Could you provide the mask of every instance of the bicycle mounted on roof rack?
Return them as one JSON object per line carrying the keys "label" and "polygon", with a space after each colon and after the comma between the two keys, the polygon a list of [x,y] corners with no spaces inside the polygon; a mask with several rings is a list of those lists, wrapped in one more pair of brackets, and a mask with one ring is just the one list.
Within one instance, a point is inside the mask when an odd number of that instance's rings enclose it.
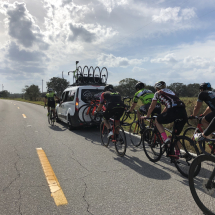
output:
{"label": "bicycle mounted on roof rack", "polygon": [[94,68],[91,65],[90,67],[86,66],[83,67],[83,71],[81,66],[77,66],[77,65],[79,62],[80,61],[76,61],[76,70],[73,71],[69,71],[68,74],[72,72],[73,74],[73,84],[69,86],[82,86],[87,85],[104,86],[106,85],[108,76],[108,71],[106,67],[103,67],[100,71],[100,69],[98,66]]}

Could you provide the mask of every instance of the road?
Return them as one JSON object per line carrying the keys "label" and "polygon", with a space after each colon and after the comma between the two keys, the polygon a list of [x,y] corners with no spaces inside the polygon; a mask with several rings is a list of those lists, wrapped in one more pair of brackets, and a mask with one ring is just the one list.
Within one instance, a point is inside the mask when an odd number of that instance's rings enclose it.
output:
{"label": "road", "polygon": [[[196,205],[191,195],[188,184],[188,180],[180,175],[176,168],[165,158],[154,164],[147,159],[142,148],[135,148],[129,142],[126,156],[122,158],[116,155],[114,146],[112,144],[108,149],[101,145],[98,128],[86,128],[73,131],[69,131],[64,123],[58,123],[54,126],[49,125],[46,116],[47,112],[42,106],[21,102],[9,100],[0,100],[0,145],[1,149],[0,164],[0,178],[1,182],[0,186],[1,190],[0,197],[0,214],[5,215],[16,215],[21,214],[32,215],[37,214],[52,215],[56,214],[105,215],[134,215],[151,214],[155,215],[172,214],[202,214]],[[39,158],[37,152],[37,148],[42,148],[46,155],[69,204],[57,206],[52,196]]]}

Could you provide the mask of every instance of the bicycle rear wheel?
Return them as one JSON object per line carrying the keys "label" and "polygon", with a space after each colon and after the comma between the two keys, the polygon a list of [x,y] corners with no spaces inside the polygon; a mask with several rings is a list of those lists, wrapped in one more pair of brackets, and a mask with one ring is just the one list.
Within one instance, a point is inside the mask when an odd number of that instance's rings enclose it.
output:
{"label": "bicycle rear wheel", "polygon": [[136,147],[138,147],[141,143],[141,138],[140,129],[141,131],[138,121],[134,121],[130,126],[129,131],[129,137],[132,144]]}
{"label": "bicycle rear wheel", "polygon": [[51,125],[54,126],[54,114],[52,109],[51,112]]}
{"label": "bicycle rear wheel", "polygon": [[[215,168],[215,157],[213,156],[201,155],[196,158],[195,158],[190,167],[189,174],[189,185],[191,193],[195,201],[198,206],[204,213],[205,214],[210,215],[214,215],[215,213],[215,206],[214,202],[215,194],[215,180],[213,176],[212,179],[209,184],[209,177],[210,179]],[[195,169],[199,167],[197,166],[202,166],[201,170],[198,175],[198,176],[195,177]],[[208,182],[208,186],[206,189],[206,186]]]}
{"label": "bicycle rear wheel", "polygon": [[[115,144],[115,148],[117,152],[118,155],[122,157],[123,156],[125,155],[127,146],[126,138],[125,133],[122,127],[118,125],[118,126],[115,127],[114,140],[116,141]],[[116,131],[118,131],[119,132],[117,136]]]}
{"label": "bicycle rear wheel", "polygon": [[164,151],[165,150],[161,148],[161,141],[160,139],[154,131],[154,128],[147,128],[144,132],[142,136],[142,138],[143,148],[146,155],[150,161],[155,162],[159,161]]}
{"label": "bicycle rear wheel", "polygon": [[109,132],[107,128],[104,123],[103,121],[100,125],[100,135],[102,142],[102,144],[106,147],[108,147],[109,144],[110,138],[107,137]]}
{"label": "bicycle rear wheel", "polygon": [[48,116],[48,122],[51,126],[51,120],[50,115],[51,117],[51,111],[48,111],[49,115]]}
{"label": "bicycle rear wheel", "polygon": [[[174,145],[177,150],[180,150],[179,159],[175,159],[174,162],[175,165],[177,169],[183,176],[188,177],[189,173],[190,166],[194,159],[200,154],[198,149],[193,141],[189,138],[185,136],[180,136],[176,138],[174,142]],[[199,172],[201,168],[201,166],[198,166],[195,171],[195,175],[197,175]]]}

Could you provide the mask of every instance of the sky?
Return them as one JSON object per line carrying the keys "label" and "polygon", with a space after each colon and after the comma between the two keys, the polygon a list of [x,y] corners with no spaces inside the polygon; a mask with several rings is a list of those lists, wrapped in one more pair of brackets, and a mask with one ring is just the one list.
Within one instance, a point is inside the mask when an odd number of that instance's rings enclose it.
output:
{"label": "sky", "polygon": [[168,85],[178,82],[184,84],[210,82],[214,89],[215,87],[215,0],[102,0],[19,0],[15,1],[9,0],[0,0],[0,92],[2,87],[12,93],[21,93],[25,85],[38,85],[42,92],[42,79],[43,81],[43,92],[46,91],[46,82],[53,77],[62,77],[62,70],[64,78],[73,83],[72,73],[68,77],[68,72],[75,69],[75,61],[79,61],[80,66],[106,67],[108,71],[108,84],[118,85],[120,80],[127,78],[132,78],[150,85],[158,81],[165,81]]}

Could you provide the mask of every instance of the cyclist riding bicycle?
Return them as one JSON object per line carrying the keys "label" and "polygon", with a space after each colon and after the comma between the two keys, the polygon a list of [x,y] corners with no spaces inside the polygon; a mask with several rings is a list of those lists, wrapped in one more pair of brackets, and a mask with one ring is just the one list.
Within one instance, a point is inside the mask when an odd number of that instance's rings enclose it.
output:
{"label": "cyclist riding bicycle", "polygon": [[106,126],[109,131],[109,133],[107,137],[109,137],[113,135],[113,133],[109,120],[113,115],[115,118],[115,124],[116,126],[120,124],[120,119],[124,112],[125,108],[125,106],[121,99],[121,95],[117,92],[114,90],[113,85],[106,85],[105,89],[104,87],[104,91],[101,95],[100,99],[100,103],[95,112],[93,113],[99,112],[102,108],[106,100],[106,110],[104,113],[103,117],[105,126]]}
{"label": "cyclist riding bicycle", "polygon": [[198,141],[203,140],[213,132],[215,131],[215,92],[210,91],[212,90],[210,83],[202,83],[199,88],[201,92],[199,93],[197,102],[194,108],[192,117],[193,116],[196,116],[198,113],[202,105],[203,101],[208,105],[208,106],[202,116],[204,116],[201,121],[202,124],[205,129],[203,133],[198,133],[194,135],[195,140]]}
{"label": "cyclist riding bicycle", "polygon": [[[177,119],[182,119],[179,121],[175,122],[175,126],[176,130],[175,129],[175,134],[178,135],[180,134],[184,126],[187,121],[187,115],[185,107],[185,104],[176,96],[174,92],[166,88],[166,83],[162,81],[158,81],[160,82],[155,83],[154,88],[156,89],[156,93],[154,95],[154,99],[153,97],[152,102],[149,108],[146,116],[142,116],[141,119],[147,118],[150,117],[150,116],[154,109],[156,105],[158,100],[162,103],[161,104],[165,105],[165,107],[161,114],[159,114],[155,120],[156,126],[162,137],[164,141],[164,144],[168,144],[170,142],[170,138],[168,138],[166,133],[162,124],[168,124],[175,121]],[[170,155],[171,156],[175,156],[177,157],[181,151],[176,149],[175,155],[172,151]]]}
{"label": "cyclist riding bicycle", "polygon": [[49,87],[48,92],[45,96],[44,106],[46,106],[47,99],[48,101],[47,107],[48,111],[47,117],[49,115],[50,109],[50,107],[53,111],[54,117],[54,122],[55,120],[55,98],[59,100],[59,99],[56,95],[52,88],[50,88]]}
{"label": "cyclist riding bicycle", "polygon": [[[127,112],[128,114],[132,112],[136,106],[139,99],[140,99],[143,105],[137,110],[137,112],[138,120],[140,121],[141,114],[142,115],[148,114],[147,113],[149,108],[151,104],[152,100],[154,96],[154,94],[151,90],[145,89],[145,84],[141,82],[138,82],[135,86],[136,92],[133,99],[133,103],[129,110]],[[161,106],[159,102],[158,102],[155,107],[153,111],[152,110],[152,114],[156,114],[154,113],[160,114],[161,112]]]}

